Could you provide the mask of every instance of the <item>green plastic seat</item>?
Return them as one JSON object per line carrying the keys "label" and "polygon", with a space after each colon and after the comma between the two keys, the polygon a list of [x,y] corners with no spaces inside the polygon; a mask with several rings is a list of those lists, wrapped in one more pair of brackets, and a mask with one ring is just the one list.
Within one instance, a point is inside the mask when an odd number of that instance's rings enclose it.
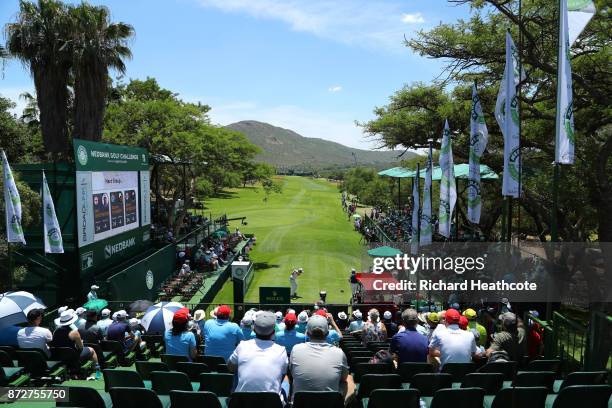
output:
{"label": "green plastic seat", "polygon": [[110,391],[111,398],[113,403],[113,408],[132,408],[135,406],[150,408],[164,408],[160,399],[154,391],[145,388],[129,387],[113,387]]}
{"label": "green plastic seat", "polygon": [[402,389],[402,380],[400,375],[396,374],[366,374],[362,376],[357,393],[357,398],[359,399],[368,398],[373,390],[380,389]]}
{"label": "green plastic seat", "polygon": [[366,363],[358,363],[354,368],[354,373],[353,378],[355,383],[359,383],[363,375],[370,374],[391,374],[394,369],[393,365],[389,363],[372,363],[374,364]]}
{"label": "green plastic seat", "polygon": [[371,392],[368,402],[367,408],[389,408],[393,407],[410,408],[420,408],[420,392],[415,389],[376,389]]}
{"label": "green plastic seat", "polygon": [[191,408],[195,407],[210,408],[222,408],[222,406],[215,394],[211,392],[197,391],[184,391],[174,390],[169,393],[172,408]]}
{"label": "green plastic seat", "polygon": [[25,367],[24,369],[32,378],[51,377],[61,377],[68,371],[61,361],[52,361],[46,360],[46,357],[41,350],[35,349],[31,350],[17,350],[16,353],[19,366]]}
{"label": "green plastic seat", "polygon": [[69,400],[64,402],[56,402],[56,407],[74,407],[76,406],[86,408],[106,408],[106,403],[100,394],[96,389],[88,387],[73,386],[69,386],[67,393]]}
{"label": "green plastic seat", "polygon": [[422,396],[433,396],[436,391],[440,389],[451,388],[452,386],[452,375],[447,373],[422,373],[414,375],[410,384],[410,388],[415,388],[419,390]]}
{"label": "green plastic seat", "polygon": [[101,347],[103,351],[112,352],[116,356],[118,363],[122,366],[130,366],[135,362],[136,354],[132,351],[126,353],[122,344],[117,341],[105,340],[101,342]]}
{"label": "green plastic seat", "polygon": [[191,381],[199,381],[200,374],[204,373],[208,373],[212,370],[204,363],[184,362],[176,362],[176,371],[178,371],[187,374]]}
{"label": "green plastic seat", "polygon": [[533,387],[542,386],[546,387],[549,393],[553,393],[553,388],[556,375],[555,372],[549,371],[531,371],[527,372],[521,372],[517,373],[516,378],[513,384],[514,386],[523,387]]}
{"label": "green plastic seat", "polygon": [[234,392],[229,399],[228,408],[284,408],[278,393],[270,392]]}
{"label": "green plastic seat", "polygon": [[572,385],[563,388],[559,393],[554,401],[552,408],[574,408],[578,407],[599,408],[607,408],[609,399],[612,394],[612,386],[608,385]]}
{"label": "green plastic seat", "polygon": [[0,350],[0,366],[3,367],[14,367],[14,363],[9,353],[3,350]]}
{"label": "green plastic seat", "polygon": [[154,371],[149,374],[151,375],[152,389],[159,395],[168,395],[172,390],[185,391],[193,391],[192,385],[190,379],[185,373],[168,371]]}
{"label": "green plastic seat", "polygon": [[470,362],[471,363],[446,363],[443,367],[441,371],[442,373],[446,373],[451,374],[453,378],[453,382],[461,383],[467,374],[475,372],[476,368],[475,364]]}
{"label": "green plastic seat", "polygon": [[482,408],[485,394],[483,389],[479,388],[449,388],[436,391],[432,400],[430,408],[445,408],[449,407],[458,408]]}
{"label": "green plastic seat", "polygon": [[167,364],[163,362],[140,361],[136,361],[135,365],[137,371],[140,375],[143,380],[150,380],[151,378],[150,373],[154,371],[170,371],[170,370]]}
{"label": "green plastic seat", "polygon": [[606,384],[608,375],[607,371],[590,371],[588,372],[575,372],[569,373],[566,379],[562,382],[560,386],[559,391],[569,386],[578,385],[599,385]]}
{"label": "green plastic seat", "polygon": [[0,386],[5,387],[16,387],[25,385],[30,379],[30,377],[22,372],[24,371],[23,367],[0,367]]}
{"label": "green plastic seat", "polygon": [[411,382],[414,375],[422,373],[433,373],[433,367],[430,363],[418,362],[401,362],[398,367],[398,373],[402,378],[402,382],[407,383]]}
{"label": "green plastic seat", "polygon": [[496,362],[488,363],[484,365],[477,370],[478,373],[500,373],[504,375],[504,380],[508,381],[512,381],[516,373],[517,367],[517,362],[513,361],[498,361]]}
{"label": "green plastic seat", "polygon": [[234,376],[233,374],[225,373],[201,373],[199,379],[200,383],[199,387],[199,391],[209,391],[214,393],[220,397],[229,397],[231,394],[233,388]]}
{"label": "green plastic seat", "polygon": [[181,355],[161,354],[160,357],[161,361],[167,365],[169,369],[175,371],[176,369],[176,363],[181,362],[189,362],[189,359],[185,356]]}
{"label": "green plastic seat", "polygon": [[217,368],[218,365],[225,365],[226,363],[225,359],[223,357],[219,356],[208,355],[204,355],[199,358],[201,361],[210,367],[211,370],[219,372]]}
{"label": "green plastic seat", "polygon": [[106,369],[102,371],[103,375],[105,390],[107,393],[111,389],[116,387],[139,388],[145,388],[144,383],[139,373],[135,371],[123,369]]}
{"label": "green plastic seat", "polygon": [[339,392],[331,391],[304,391],[302,392],[296,392],[293,397],[293,403],[292,408],[309,408],[313,407],[320,408],[344,408],[344,400],[342,396]]}
{"label": "green plastic seat", "polygon": [[466,375],[463,381],[461,387],[464,388],[471,388],[475,387],[482,388],[485,392],[486,395],[494,395],[502,388],[504,379],[504,375],[500,373],[471,373]]}
{"label": "green plastic seat", "polygon": [[513,387],[511,388],[502,388],[496,395],[492,403],[491,408],[544,408],[545,406],[548,391],[546,387]]}
{"label": "green plastic seat", "polygon": [[560,372],[561,366],[561,361],[557,359],[537,359],[528,363],[527,368],[526,366],[525,371],[553,371],[557,376]]}

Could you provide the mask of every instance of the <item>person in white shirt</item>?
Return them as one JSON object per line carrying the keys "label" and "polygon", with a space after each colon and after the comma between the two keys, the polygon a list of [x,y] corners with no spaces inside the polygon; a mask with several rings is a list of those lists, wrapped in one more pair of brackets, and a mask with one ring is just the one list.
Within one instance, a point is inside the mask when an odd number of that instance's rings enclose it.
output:
{"label": "person in white shirt", "polygon": [[97,291],[99,288],[99,286],[95,285],[91,285],[90,290],[90,291],[87,295],[87,300],[90,301],[98,299],[97,292]]}
{"label": "person in white shirt", "polygon": [[446,363],[467,363],[479,357],[475,339],[471,332],[460,329],[459,322],[461,316],[457,310],[453,309],[447,309],[445,316],[448,325],[446,329],[433,334],[429,344],[430,352],[430,357],[440,357],[440,368],[443,368]]}
{"label": "person in white shirt", "polygon": [[97,322],[98,328],[99,326],[103,333],[103,335],[106,339],[107,331],[108,327],[112,324],[113,320],[110,317],[111,311],[106,308],[101,311],[101,319]]}
{"label": "person in white shirt", "polygon": [[77,321],[74,324],[77,329],[84,325],[86,321],[85,319],[86,309],[82,307],[78,307],[75,312],[78,317]]}
{"label": "person in white shirt", "polygon": [[28,312],[27,318],[29,326],[19,330],[17,334],[17,341],[20,348],[32,348],[41,349],[49,358],[51,355],[48,343],[52,341],[53,337],[51,331],[46,328],[40,327],[44,313],[44,309],[33,309]]}
{"label": "person in white shirt", "polygon": [[300,269],[294,269],[291,273],[289,278],[290,286],[290,297],[292,298],[296,298],[298,297],[297,292],[297,279],[301,274],[303,272],[302,268],[298,268]]}

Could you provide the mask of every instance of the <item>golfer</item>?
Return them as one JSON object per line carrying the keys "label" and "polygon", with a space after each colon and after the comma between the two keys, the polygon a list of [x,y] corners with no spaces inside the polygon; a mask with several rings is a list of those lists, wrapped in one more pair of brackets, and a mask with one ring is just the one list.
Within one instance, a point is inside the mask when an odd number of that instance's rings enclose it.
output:
{"label": "golfer", "polygon": [[289,279],[290,287],[290,297],[292,298],[296,298],[298,297],[297,292],[297,277],[301,275],[303,272],[303,268],[298,268],[300,269],[294,269],[290,275]]}
{"label": "golfer", "polygon": [[359,281],[356,276],[356,270],[357,269],[353,268],[351,270],[351,274],[349,280],[351,287],[352,295],[354,298],[359,289]]}

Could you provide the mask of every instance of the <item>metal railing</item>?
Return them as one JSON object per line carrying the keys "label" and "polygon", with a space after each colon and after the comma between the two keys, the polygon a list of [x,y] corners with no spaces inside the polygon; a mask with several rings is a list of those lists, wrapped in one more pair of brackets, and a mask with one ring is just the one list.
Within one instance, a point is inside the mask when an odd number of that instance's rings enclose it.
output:
{"label": "metal railing", "polygon": [[383,230],[378,224],[378,223],[371,218],[366,214],[364,216],[365,226],[373,230],[376,237],[377,241],[383,243],[394,242]]}

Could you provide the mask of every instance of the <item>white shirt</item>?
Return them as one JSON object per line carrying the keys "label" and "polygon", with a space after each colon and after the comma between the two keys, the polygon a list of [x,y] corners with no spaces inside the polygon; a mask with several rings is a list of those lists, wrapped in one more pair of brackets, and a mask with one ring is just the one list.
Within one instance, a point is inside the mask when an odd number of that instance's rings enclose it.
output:
{"label": "white shirt", "polygon": [[457,324],[451,324],[445,329],[436,333],[435,329],[428,347],[440,350],[441,368],[447,363],[466,363],[472,361],[472,355],[478,351],[473,334],[469,331],[461,330]]}
{"label": "white shirt", "polygon": [[48,357],[50,357],[50,350],[47,343],[51,341],[53,337],[51,331],[48,329],[36,326],[29,326],[19,330],[17,334],[17,339],[19,348],[34,348],[43,350]]}
{"label": "white shirt", "polygon": [[113,320],[111,318],[107,317],[105,318],[103,318],[97,322],[97,326],[102,330],[104,338],[105,337],[106,338],[108,327],[112,324]]}
{"label": "white shirt", "polygon": [[98,299],[98,297],[96,291],[92,290],[87,294],[87,298],[89,302],[90,301]]}
{"label": "white shirt", "polygon": [[297,278],[298,274],[298,272],[297,271],[293,271],[290,275],[290,279],[295,280]]}
{"label": "white shirt", "polygon": [[254,339],[240,342],[227,362],[237,366],[238,382],[235,392],[273,392],[281,394],[281,383],[287,371],[288,361],[287,355],[285,347],[279,345],[270,340]]}

